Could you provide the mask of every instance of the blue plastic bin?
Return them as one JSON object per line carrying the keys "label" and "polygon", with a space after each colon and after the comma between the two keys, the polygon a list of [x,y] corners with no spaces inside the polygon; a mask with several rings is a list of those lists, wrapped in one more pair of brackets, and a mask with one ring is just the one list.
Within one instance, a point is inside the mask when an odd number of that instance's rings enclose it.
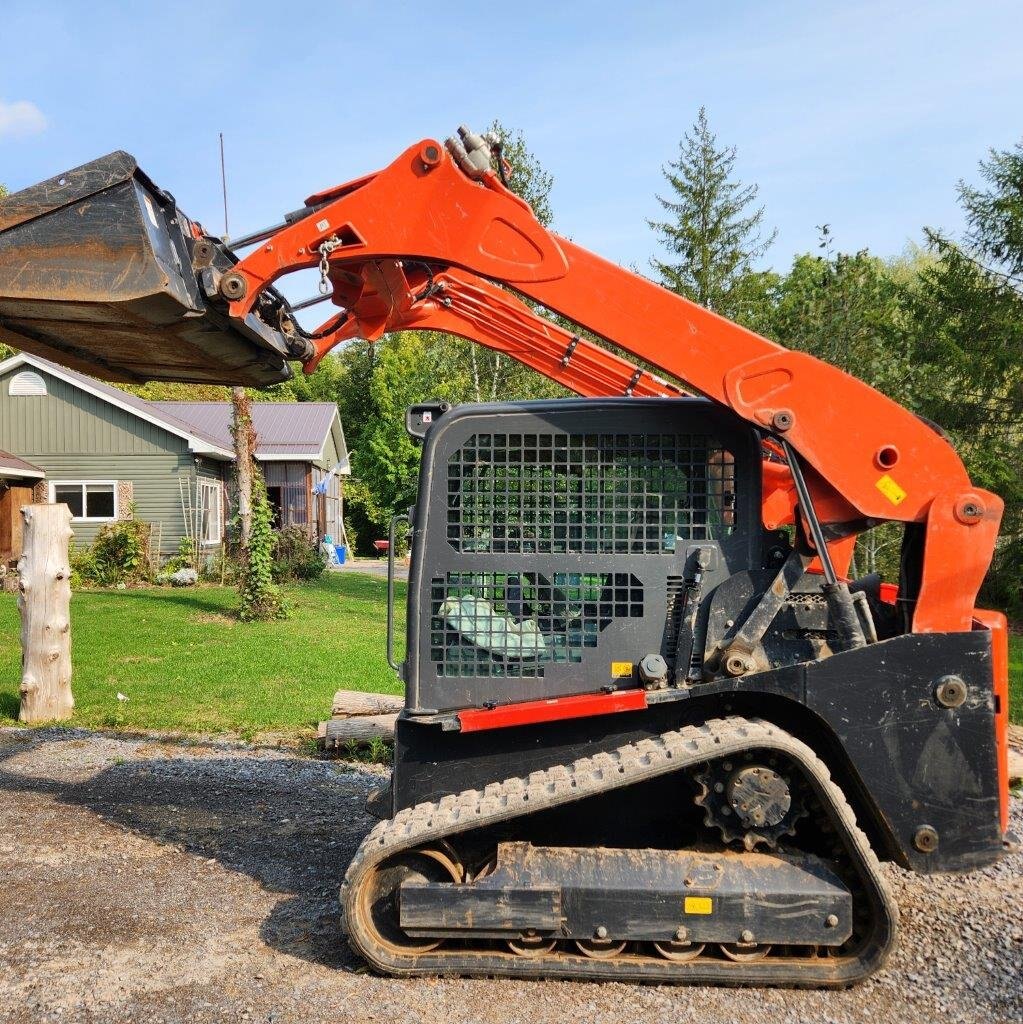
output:
{"label": "blue plastic bin", "polygon": [[347,547],[344,545],[335,545],[335,549],[339,564],[345,565],[347,553]]}

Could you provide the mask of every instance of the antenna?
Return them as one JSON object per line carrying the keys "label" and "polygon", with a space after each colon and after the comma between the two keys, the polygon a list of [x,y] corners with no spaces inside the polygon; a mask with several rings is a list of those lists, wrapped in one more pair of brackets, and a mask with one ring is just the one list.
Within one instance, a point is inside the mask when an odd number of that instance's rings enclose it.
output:
{"label": "antenna", "polygon": [[221,131],[219,137],[220,156],[222,187],[224,218],[224,241],[227,242],[229,233],[228,222],[228,210],[225,159],[224,152],[224,137]]}

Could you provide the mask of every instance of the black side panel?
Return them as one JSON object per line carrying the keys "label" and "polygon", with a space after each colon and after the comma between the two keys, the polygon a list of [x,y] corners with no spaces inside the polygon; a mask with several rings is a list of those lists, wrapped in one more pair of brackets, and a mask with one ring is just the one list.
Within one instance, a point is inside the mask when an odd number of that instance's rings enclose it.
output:
{"label": "black side panel", "polygon": [[[900,859],[917,871],[964,870],[991,862],[1001,850],[998,779],[995,744],[993,673],[989,631],[979,630],[969,633],[906,635],[806,666],[806,705],[826,722],[841,743],[880,822],[886,826]],[[957,675],[968,685],[967,701],[957,709],[940,706],[934,692],[944,675]],[[938,833],[938,848],[929,854],[916,848],[914,837],[926,825]]]}
{"label": "black side panel", "polygon": [[[700,685],[671,695],[678,698],[635,712],[463,735],[399,719],[395,747],[394,809],[537,770],[732,711],[773,720],[811,745],[828,763],[880,855],[924,873],[968,870],[994,861],[1001,851],[994,732],[994,704],[989,633],[979,630],[971,633],[908,635],[835,656],[815,664]],[[968,699],[959,708],[943,708],[935,699],[936,683],[946,674],[956,674],[967,683]],[[928,854],[917,849],[913,839],[924,825],[938,832],[938,847]]]}

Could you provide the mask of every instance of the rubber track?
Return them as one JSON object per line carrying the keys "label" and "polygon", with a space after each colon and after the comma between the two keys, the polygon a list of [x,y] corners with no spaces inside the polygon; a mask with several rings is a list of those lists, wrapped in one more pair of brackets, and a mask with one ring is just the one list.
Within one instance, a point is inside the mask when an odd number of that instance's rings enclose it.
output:
{"label": "rubber track", "polygon": [[[831,780],[826,766],[807,745],[765,720],[728,717],[690,726],[518,778],[443,797],[440,801],[417,804],[378,824],[363,841],[348,869],[340,894],[345,932],[353,949],[381,972],[397,975],[503,976],[690,983],[794,985],[843,988],[877,971],[895,946],[898,910],[880,873],[878,862],[840,789]],[[650,956],[622,956],[612,960],[597,960],[559,950],[533,960],[497,949],[452,946],[421,954],[400,954],[379,943],[356,911],[359,889],[374,866],[390,856],[436,840],[552,808],[750,749],[772,749],[795,760],[827,812],[861,880],[862,891],[853,894],[856,902],[868,901],[872,917],[868,938],[856,953],[842,957],[770,957],[752,964],[703,957],[681,964]]]}

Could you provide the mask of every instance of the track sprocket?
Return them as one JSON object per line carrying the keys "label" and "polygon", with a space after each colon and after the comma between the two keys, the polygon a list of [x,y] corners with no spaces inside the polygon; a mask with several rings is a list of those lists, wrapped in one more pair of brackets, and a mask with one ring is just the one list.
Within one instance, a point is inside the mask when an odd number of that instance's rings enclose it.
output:
{"label": "track sprocket", "polygon": [[754,750],[737,757],[727,758],[705,764],[695,771],[693,776],[699,787],[694,802],[704,808],[704,824],[718,830],[726,843],[740,842],[747,851],[753,851],[759,844],[775,850],[781,837],[794,834],[797,822],[808,814],[796,769],[773,754],[761,756]]}

